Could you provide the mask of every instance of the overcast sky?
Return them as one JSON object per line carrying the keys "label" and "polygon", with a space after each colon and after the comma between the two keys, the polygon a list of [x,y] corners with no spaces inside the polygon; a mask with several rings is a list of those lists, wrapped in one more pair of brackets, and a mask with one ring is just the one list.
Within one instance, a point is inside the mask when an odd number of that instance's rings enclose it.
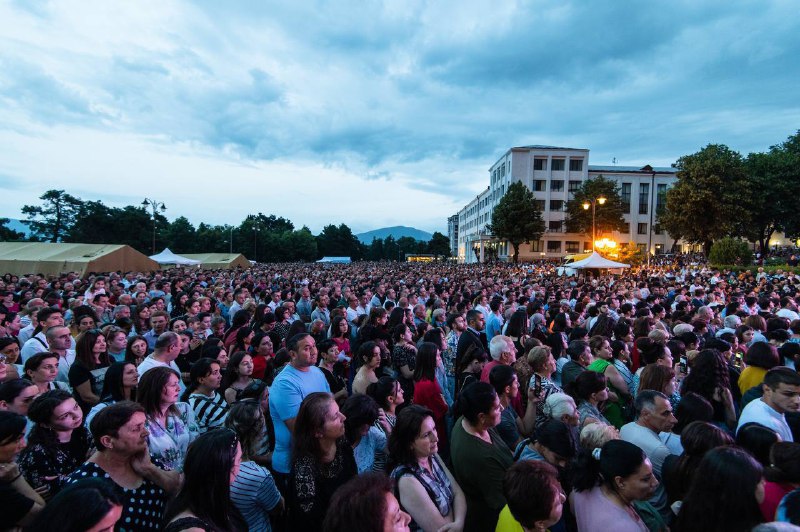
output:
{"label": "overcast sky", "polygon": [[488,185],[488,168],[512,145],[545,144],[590,149],[590,164],[668,165],[710,143],[723,143],[745,154],[783,141],[799,129],[800,20],[797,1],[638,1],[468,2],[396,0],[322,1],[54,1],[0,1],[0,216],[22,218],[19,209],[52,187],[115,206],[140,203],[145,196],[166,202],[168,219],[183,215],[194,223],[238,224],[247,213],[277,214],[318,232],[326,223],[345,223],[358,232],[392,224],[446,232],[446,219]]}

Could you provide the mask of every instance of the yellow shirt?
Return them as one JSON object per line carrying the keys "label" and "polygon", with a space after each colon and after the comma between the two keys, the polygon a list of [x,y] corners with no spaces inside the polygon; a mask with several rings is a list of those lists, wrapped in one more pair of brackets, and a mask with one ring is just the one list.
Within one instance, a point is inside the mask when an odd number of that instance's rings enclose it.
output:
{"label": "yellow shirt", "polygon": [[738,386],[743,396],[749,389],[762,383],[766,374],[767,370],[763,368],[752,366],[747,366],[742,372],[738,380]]}
{"label": "yellow shirt", "polygon": [[505,505],[500,514],[498,520],[496,527],[495,532],[524,532],[524,530],[520,523],[514,519],[507,505]]}

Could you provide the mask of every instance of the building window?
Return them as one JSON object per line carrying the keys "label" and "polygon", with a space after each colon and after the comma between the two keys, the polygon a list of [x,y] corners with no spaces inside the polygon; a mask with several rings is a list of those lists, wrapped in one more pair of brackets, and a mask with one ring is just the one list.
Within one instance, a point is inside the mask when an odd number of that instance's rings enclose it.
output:
{"label": "building window", "polygon": [[583,163],[583,159],[571,159],[570,162],[570,171],[582,171]]}
{"label": "building window", "polygon": [[501,166],[501,177],[504,177],[506,173],[506,169],[505,164],[504,162]]}
{"label": "building window", "polygon": [[657,184],[656,207],[656,214],[663,212],[666,206],[666,200],[667,184]]}
{"label": "building window", "polygon": [[560,253],[561,251],[561,242],[559,241],[548,241],[547,244],[547,252],[552,253]]}
{"label": "building window", "polygon": [[574,241],[566,241],[565,244],[565,252],[568,253],[578,253],[580,250],[580,242]]}
{"label": "building window", "polygon": [[564,201],[562,200],[550,200],[550,211],[563,211],[564,207]]}
{"label": "building window", "polygon": [[647,244],[641,243],[639,244],[637,244],[638,251],[645,252],[647,251]]}
{"label": "building window", "polygon": [[535,200],[535,203],[537,207],[540,212],[544,212],[546,207],[546,201],[544,200]]}
{"label": "building window", "polygon": [[565,161],[564,159],[552,159],[551,166],[551,170],[554,171],[564,171]]}
{"label": "building window", "polygon": [[664,231],[660,224],[656,223],[653,227],[653,231],[655,235],[662,235]]}
{"label": "building window", "polygon": [[540,191],[538,192],[546,191],[546,180],[534,180],[534,191]]}
{"label": "building window", "polygon": [[538,171],[546,170],[546,158],[535,158],[534,161],[534,170],[540,170]]}
{"label": "building window", "polygon": [[637,228],[637,232],[639,235],[643,235],[647,234],[647,223],[638,223]]}
{"label": "building window", "polygon": [[562,232],[562,227],[563,221],[558,220],[560,221],[549,221],[548,224],[548,228],[549,232]]}
{"label": "building window", "polygon": [[592,251],[592,246],[591,242],[584,242],[584,252],[588,252]]}
{"label": "building window", "polygon": [[621,197],[623,212],[625,214],[630,214],[631,195],[632,183],[622,183],[621,192]]}
{"label": "building window", "polygon": [[639,198],[639,214],[648,214],[649,191],[650,187],[649,183],[640,183]]}
{"label": "building window", "polygon": [[581,183],[581,181],[570,180],[568,183],[568,192],[573,193],[577,191],[580,187]]}
{"label": "building window", "polygon": [[541,252],[543,248],[543,241],[539,240],[535,240],[530,243],[532,253],[533,252]]}
{"label": "building window", "polygon": [[554,180],[552,181],[551,182],[551,192],[563,192],[564,188],[564,181],[562,180]]}
{"label": "building window", "polygon": [[629,234],[630,232],[630,223],[624,223],[623,226],[621,233],[625,234]]}

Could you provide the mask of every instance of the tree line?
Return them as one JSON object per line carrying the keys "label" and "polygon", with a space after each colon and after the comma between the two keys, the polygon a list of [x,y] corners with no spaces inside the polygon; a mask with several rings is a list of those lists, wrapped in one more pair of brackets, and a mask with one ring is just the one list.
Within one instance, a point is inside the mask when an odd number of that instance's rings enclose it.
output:
{"label": "tree line", "polygon": [[356,260],[405,260],[405,253],[418,254],[422,253],[449,256],[449,238],[437,231],[427,243],[408,237],[375,239],[369,244],[362,244],[346,224],[328,224],[317,236],[306,226],[297,229],[291,220],[273,215],[249,214],[237,225],[214,225],[201,222],[196,228],[184,215],[170,221],[156,208],[146,205],[109,206],[101,201],[83,200],[62,190],[49,190],[40,197],[41,203],[37,205],[24,205],[21,210],[27,219],[23,221],[30,229],[30,237],[8,228],[9,218],[0,218],[0,241],[27,241],[128,245],[147,255],[153,254],[154,240],[156,253],[166,247],[178,254],[240,252],[250,259],[265,262],[312,261],[325,256],[346,256]]}
{"label": "tree line", "polygon": [[[722,144],[710,144],[695,153],[680,157],[673,166],[677,171],[675,184],[667,190],[664,206],[656,211],[656,223],[674,239],[702,245],[707,254],[715,241],[730,238],[756,243],[762,252],[768,249],[770,238],[779,231],[791,240],[800,238],[800,210],[796,206],[800,193],[800,130],[784,142],[771,147],[765,152],[751,153],[745,156]],[[519,181],[510,186],[493,211],[492,222],[486,228],[501,240],[506,240],[513,246],[513,261],[517,261],[520,244],[540,240],[545,231],[545,223],[533,192]],[[592,211],[584,208],[584,204],[602,196],[607,200],[596,212],[596,228],[599,235],[606,231],[620,231],[625,229],[624,210],[619,184],[601,175],[582,183],[565,204],[566,232],[592,235]]]}

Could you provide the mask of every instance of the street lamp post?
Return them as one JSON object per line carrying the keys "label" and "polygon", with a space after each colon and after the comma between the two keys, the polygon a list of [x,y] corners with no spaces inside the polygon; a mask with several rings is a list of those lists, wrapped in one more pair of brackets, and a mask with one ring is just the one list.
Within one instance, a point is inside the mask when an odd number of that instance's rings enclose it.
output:
{"label": "street lamp post", "polygon": [[233,236],[233,232],[234,228],[232,225],[230,229],[229,253],[232,255]]}
{"label": "street lamp post", "polygon": [[582,205],[585,210],[588,210],[591,206],[592,212],[592,251],[595,252],[595,244],[596,236],[595,232],[596,212],[596,205],[598,202],[601,206],[606,202],[606,198],[602,196],[596,198],[591,200],[591,202],[585,201]]}
{"label": "street lamp post", "polygon": [[166,207],[164,203],[153,199],[145,198],[141,204],[143,206],[147,208],[148,206],[152,208],[153,222],[152,251],[155,256],[156,253],[156,215],[159,208],[162,212],[166,211]]}

